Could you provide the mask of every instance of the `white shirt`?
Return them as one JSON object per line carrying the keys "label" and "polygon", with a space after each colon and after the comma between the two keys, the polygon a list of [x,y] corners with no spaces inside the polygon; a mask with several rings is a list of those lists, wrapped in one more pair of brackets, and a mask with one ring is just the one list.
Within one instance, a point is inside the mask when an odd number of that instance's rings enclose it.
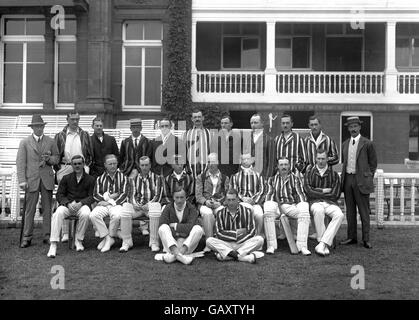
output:
{"label": "white shirt", "polygon": [[42,135],[39,137],[34,134],[32,134],[34,139],[35,139],[36,142],[38,142],[40,141],[38,140],[43,138],[43,135]]}
{"label": "white shirt", "polygon": [[103,136],[97,136],[101,143],[103,143]]}
{"label": "white shirt", "polygon": [[327,165],[322,169],[318,167],[320,166],[316,165],[317,168],[321,177],[323,177],[323,176],[326,171],[328,167],[328,165]]}
{"label": "white shirt", "polygon": [[263,132],[262,128],[260,131],[255,131],[253,135],[253,141],[256,145],[256,143],[259,138],[263,133]]}
{"label": "white shirt", "polygon": [[82,151],[81,140],[79,129],[76,130],[78,131],[72,131],[68,129],[67,131],[65,147],[64,152],[64,157],[63,161],[66,163],[70,162],[73,156],[78,155],[83,155]]}
{"label": "white shirt", "polygon": [[213,185],[212,195],[214,195],[216,192],[216,188],[219,180],[220,174],[219,170],[218,173],[214,175],[210,173],[208,174],[210,174],[210,178]]}
{"label": "white shirt", "polygon": [[323,132],[320,132],[320,133],[317,138],[316,140],[311,132],[311,137],[312,139],[315,143],[317,148],[318,148],[322,140],[323,136]]}
{"label": "white shirt", "polygon": [[[176,205],[174,205],[175,210],[177,218],[178,218],[179,224],[182,221],[183,217],[184,210],[186,206],[186,202],[185,202],[182,208],[178,209]],[[177,225],[176,223],[176,227],[177,229]]]}
{"label": "white shirt", "polygon": [[177,174],[174,170],[173,173],[177,180],[180,180],[183,173],[184,173],[184,169],[180,174]]}
{"label": "white shirt", "polygon": [[251,174],[252,172],[253,171],[251,166],[248,168],[244,168],[246,167],[241,166],[241,170],[246,174]]}
{"label": "white shirt", "polygon": [[135,137],[131,135],[131,137],[133,141],[134,147],[136,147],[136,142],[135,142],[137,138],[137,146],[140,140],[142,135],[141,134],[137,137]]}
{"label": "white shirt", "polygon": [[[348,161],[346,171],[346,173],[351,174],[355,174],[356,172],[356,154],[359,142],[359,140],[361,136],[359,133],[358,136],[354,138],[351,137],[350,142],[349,140],[348,157]],[[353,144],[353,141],[355,141],[355,144]]]}

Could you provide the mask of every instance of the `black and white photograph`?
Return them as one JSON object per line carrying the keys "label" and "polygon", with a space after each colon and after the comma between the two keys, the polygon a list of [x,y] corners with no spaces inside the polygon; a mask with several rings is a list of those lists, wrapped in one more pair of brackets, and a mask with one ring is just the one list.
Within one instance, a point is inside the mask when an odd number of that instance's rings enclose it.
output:
{"label": "black and white photograph", "polygon": [[135,300],[154,318],[256,317],[275,310],[278,300],[419,300],[419,2],[415,0],[0,0],[0,300],[104,300],[108,301]]}

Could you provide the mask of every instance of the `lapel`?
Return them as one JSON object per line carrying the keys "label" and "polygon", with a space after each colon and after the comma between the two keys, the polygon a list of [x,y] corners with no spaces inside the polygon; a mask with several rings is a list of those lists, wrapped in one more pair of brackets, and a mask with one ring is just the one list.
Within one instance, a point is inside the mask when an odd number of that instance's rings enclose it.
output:
{"label": "lapel", "polygon": [[32,134],[28,137],[29,144],[32,148],[36,154],[40,154],[41,152],[40,148],[39,150],[38,147],[37,142],[35,140]]}
{"label": "lapel", "polygon": [[347,139],[343,144],[342,146],[344,158],[344,163],[346,164],[348,159],[348,155],[349,143],[350,139]]}
{"label": "lapel", "polygon": [[362,149],[366,142],[364,138],[364,137],[361,136],[359,140],[359,141],[356,154],[356,159],[358,159],[359,154],[361,149]]}

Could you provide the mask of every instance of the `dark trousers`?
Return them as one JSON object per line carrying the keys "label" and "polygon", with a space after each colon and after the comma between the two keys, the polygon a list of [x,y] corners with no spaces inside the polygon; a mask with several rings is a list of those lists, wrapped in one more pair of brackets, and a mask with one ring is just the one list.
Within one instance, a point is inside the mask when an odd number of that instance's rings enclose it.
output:
{"label": "dark trousers", "polygon": [[33,235],[34,222],[34,218],[37,204],[39,199],[39,195],[41,192],[41,200],[43,223],[43,232],[44,236],[49,236],[51,228],[51,222],[52,200],[52,190],[47,190],[41,180],[40,183],[39,190],[32,192],[26,192],[26,206],[24,226],[23,235],[23,240],[31,240]]}
{"label": "dark trousers", "polygon": [[356,175],[352,174],[346,174],[345,176],[344,191],[348,229],[347,228],[348,239],[357,239],[357,206],[361,218],[362,228],[362,241],[369,241],[370,221],[370,213],[369,194],[362,194],[359,190],[357,182]]}

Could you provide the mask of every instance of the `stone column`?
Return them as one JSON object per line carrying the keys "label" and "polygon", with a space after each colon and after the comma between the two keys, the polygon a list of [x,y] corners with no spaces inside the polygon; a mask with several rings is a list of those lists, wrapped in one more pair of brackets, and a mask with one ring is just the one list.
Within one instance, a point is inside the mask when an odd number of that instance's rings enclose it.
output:
{"label": "stone column", "polygon": [[45,68],[44,89],[43,108],[45,112],[49,112],[53,111],[55,106],[54,95],[54,68],[55,64],[54,55],[55,57],[54,47],[55,31],[51,28],[50,23],[52,17],[48,10],[45,10],[45,14],[46,18],[45,23],[45,47],[44,45],[45,50],[44,54]]}
{"label": "stone column", "polygon": [[276,79],[275,56],[275,25],[276,25],[275,21],[267,21],[266,24],[267,25],[266,32],[266,58],[265,81],[265,95],[271,96],[276,95]]}
{"label": "stone column", "polygon": [[393,96],[398,94],[397,89],[397,80],[396,57],[396,22],[386,22],[386,39],[385,52],[386,56],[385,65],[385,96]]}

